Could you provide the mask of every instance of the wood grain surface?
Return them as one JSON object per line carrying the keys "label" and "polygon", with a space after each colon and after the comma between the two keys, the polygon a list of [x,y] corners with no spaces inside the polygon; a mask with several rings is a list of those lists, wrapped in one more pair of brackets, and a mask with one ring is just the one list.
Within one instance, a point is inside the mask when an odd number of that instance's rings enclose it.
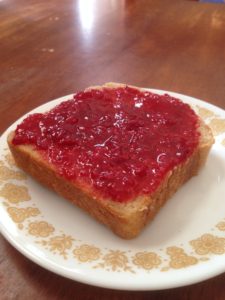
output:
{"label": "wood grain surface", "polygon": [[[2,0],[0,4],[0,62],[1,66],[0,83],[0,129],[1,133],[16,119],[33,108],[52,99],[68,94],[94,84],[101,84],[108,81],[114,81],[178,92],[192,96],[225,108],[225,5],[205,3],[199,3],[195,1],[173,0],[61,0]],[[0,235],[0,299],[6,300],[11,299],[127,299],[178,300],[225,299],[225,274],[202,283],[187,287],[162,291],[130,292],[116,291],[93,287],[62,278],[36,265],[24,257]]]}

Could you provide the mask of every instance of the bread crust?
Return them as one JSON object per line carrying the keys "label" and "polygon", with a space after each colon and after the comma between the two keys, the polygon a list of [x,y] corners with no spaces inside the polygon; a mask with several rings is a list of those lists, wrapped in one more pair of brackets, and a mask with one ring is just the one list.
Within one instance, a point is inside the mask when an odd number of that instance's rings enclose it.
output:
{"label": "bread crust", "polygon": [[[42,158],[38,151],[34,150],[33,146],[29,145],[19,145],[15,146],[12,142],[15,132],[11,132],[8,137],[8,145],[16,162],[19,167],[38,181],[81,208],[96,219],[110,228],[117,235],[125,239],[131,239],[137,236],[144,227],[152,220],[163,205],[185,182],[198,173],[200,169],[204,164],[214,140],[212,133],[209,127],[199,118],[199,126],[200,138],[198,146],[190,157],[183,163],[173,168],[173,170],[169,171],[155,192],[150,195],[140,196],[126,203],[120,203],[107,199],[102,199],[89,188],[83,186],[76,182],[69,181],[56,173],[55,167]],[[106,86],[112,88],[125,85],[113,83],[109,83],[97,88],[101,88]]]}

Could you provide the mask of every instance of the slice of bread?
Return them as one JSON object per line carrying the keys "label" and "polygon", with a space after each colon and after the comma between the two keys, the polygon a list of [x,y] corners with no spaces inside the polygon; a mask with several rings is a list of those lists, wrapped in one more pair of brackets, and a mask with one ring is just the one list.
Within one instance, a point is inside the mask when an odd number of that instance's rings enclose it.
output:
{"label": "slice of bread", "polygon": [[[60,195],[69,200],[87,212],[100,222],[108,226],[117,235],[125,239],[131,239],[137,236],[146,224],[153,219],[159,210],[163,205],[177,190],[177,189],[193,176],[197,174],[200,169],[204,164],[207,158],[210,149],[215,140],[209,127],[199,118],[199,129],[200,136],[198,145],[190,157],[184,162],[176,166],[168,172],[156,190],[152,194],[139,196],[137,198],[127,202],[120,202],[107,199],[101,199],[93,195],[92,187],[83,186],[75,181],[71,181],[59,175],[54,165],[43,159],[39,152],[35,150],[34,146],[30,145],[14,145],[12,142],[15,132],[11,132],[8,138],[8,144],[18,166],[37,180],[44,185],[55,191]],[[113,83],[109,83],[102,86],[88,88],[96,88],[100,89],[104,87],[116,88],[117,87],[124,87],[127,85]]]}

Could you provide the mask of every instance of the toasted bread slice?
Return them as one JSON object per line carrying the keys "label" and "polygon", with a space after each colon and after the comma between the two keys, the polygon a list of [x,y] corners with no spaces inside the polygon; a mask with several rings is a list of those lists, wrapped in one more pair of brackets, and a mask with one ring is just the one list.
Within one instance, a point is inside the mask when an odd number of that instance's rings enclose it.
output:
{"label": "toasted bread slice", "polygon": [[[43,159],[39,152],[31,145],[14,145],[12,142],[15,132],[10,133],[8,137],[8,144],[18,166],[42,184],[57,192],[60,195],[78,206],[102,223],[108,226],[117,235],[125,239],[131,239],[137,236],[146,224],[152,220],[163,205],[177,190],[177,189],[193,176],[197,174],[200,169],[204,164],[214,140],[212,133],[209,127],[199,118],[199,129],[200,136],[198,145],[190,157],[184,162],[176,166],[168,172],[156,190],[151,194],[138,197],[127,202],[119,202],[108,199],[101,199],[93,195],[92,187],[83,186],[75,181],[71,181],[58,174],[54,165]],[[108,87],[112,88],[124,85],[113,83],[108,83],[101,87],[93,87],[96,88]]]}

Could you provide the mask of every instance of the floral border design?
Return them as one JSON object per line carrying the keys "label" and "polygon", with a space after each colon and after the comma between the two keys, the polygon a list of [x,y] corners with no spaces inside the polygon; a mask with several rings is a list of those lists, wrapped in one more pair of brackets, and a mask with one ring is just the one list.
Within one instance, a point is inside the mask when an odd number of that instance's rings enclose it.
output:
{"label": "floral border design", "polygon": [[[59,231],[51,224],[44,220],[39,208],[30,205],[31,197],[27,185],[27,176],[17,168],[13,159],[8,149],[4,149],[6,153],[4,157],[0,162],[0,196],[3,200],[2,203],[13,222],[40,246],[45,248],[53,254],[60,256],[63,259],[73,259],[75,263],[82,264],[88,264],[91,268],[96,269],[100,268],[110,272],[123,272],[138,273],[139,269],[149,272],[156,269],[163,272],[173,269],[177,270],[195,265],[208,260],[214,255],[221,255],[225,254],[225,237],[220,235],[225,233],[225,218],[216,224],[213,230],[217,230],[217,234],[206,233],[199,237],[188,242],[187,247],[172,245],[157,252],[149,251],[138,252],[126,251],[105,248],[103,249],[94,245],[86,244],[76,238]],[[205,121],[211,127],[216,138],[225,148],[225,120],[210,110],[196,105],[192,107]]]}

